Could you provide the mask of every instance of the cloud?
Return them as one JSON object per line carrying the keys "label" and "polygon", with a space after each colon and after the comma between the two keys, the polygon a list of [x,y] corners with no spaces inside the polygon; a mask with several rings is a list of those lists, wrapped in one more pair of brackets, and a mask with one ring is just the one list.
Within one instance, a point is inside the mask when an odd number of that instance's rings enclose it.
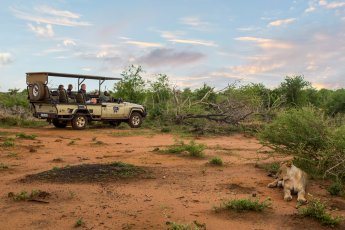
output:
{"label": "cloud", "polygon": [[205,55],[199,52],[187,51],[179,51],[172,49],[160,48],[152,50],[150,53],[137,59],[137,62],[141,64],[142,63],[151,67],[166,66],[177,66],[186,65],[197,62],[201,60],[205,57]]}
{"label": "cloud", "polygon": [[256,43],[259,47],[267,49],[275,48],[276,49],[287,49],[291,48],[291,44],[287,43],[288,42],[283,42],[271,39],[262,38],[254,37],[239,37],[234,39],[240,41],[245,41],[252,42]]}
{"label": "cloud", "polygon": [[313,6],[309,6],[306,10],[305,8],[305,13],[309,13],[314,11],[317,9]]}
{"label": "cloud", "polygon": [[73,13],[69,11],[62,11],[54,9],[53,8],[44,6],[43,9],[45,10],[41,11],[40,12],[40,7],[35,7],[33,11],[31,10],[27,11],[20,10],[13,7],[10,7],[11,11],[14,13],[15,17],[19,18],[24,20],[31,21],[38,23],[42,23],[56,25],[73,27],[80,26],[89,26],[92,24],[90,23],[85,21],[81,21],[77,20],[80,16],[77,14]]}
{"label": "cloud", "polygon": [[64,11],[55,9],[49,6],[45,6],[43,5],[41,6],[37,6],[34,8],[35,10],[36,11],[51,15],[60,17],[64,17],[78,19],[80,18],[80,14],[78,14],[68,11]]}
{"label": "cloud", "polygon": [[343,7],[345,6],[345,2],[331,2],[327,4],[326,7],[326,8],[331,9],[333,9]]}
{"label": "cloud", "polygon": [[180,23],[188,26],[193,29],[198,30],[204,31],[209,30],[209,28],[211,24],[209,22],[203,21],[198,17],[184,17],[179,19]]}
{"label": "cloud", "polygon": [[12,63],[14,60],[14,58],[12,54],[7,52],[6,52],[1,53],[0,51],[0,66],[6,65]]}
{"label": "cloud", "polygon": [[69,46],[76,46],[76,42],[74,40],[70,39],[64,39],[63,42],[64,46],[68,47]]}
{"label": "cloud", "polygon": [[175,43],[181,43],[195,45],[209,46],[216,47],[218,46],[215,42],[211,41],[202,40],[198,40],[182,39],[171,39],[168,41]]}
{"label": "cloud", "polygon": [[92,69],[88,67],[85,67],[81,69],[86,72],[90,72]]}
{"label": "cloud", "polygon": [[163,45],[159,43],[148,42],[136,41],[129,40],[124,42],[126,44],[137,46],[141,48],[147,48],[158,47],[162,47]]}
{"label": "cloud", "polygon": [[255,31],[261,29],[258,27],[240,27],[242,28],[237,28],[238,31],[245,31],[246,32],[251,31]]}
{"label": "cloud", "polygon": [[44,26],[35,26],[30,23],[28,25],[29,29],[37,35],[37,36],[42,37],[52,37],[54,36],[54,32],[53,28],[51,24],[47,24],[44,28]]}
{"label": "cloud", "polygon": [[269,27],[274,27],[272,26],[276,27],[285,25],[293,23],[295,20],[296,22],[296,18],[287,18],[289,19],[285,19],[277,20],[273,21],[268,24]]}

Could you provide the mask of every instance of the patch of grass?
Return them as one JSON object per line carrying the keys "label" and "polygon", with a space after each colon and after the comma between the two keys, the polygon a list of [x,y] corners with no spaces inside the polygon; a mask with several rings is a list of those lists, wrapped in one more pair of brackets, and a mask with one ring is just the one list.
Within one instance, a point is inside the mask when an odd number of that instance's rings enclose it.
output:
{"label": "patch of grass", "polygon": [[189,144],[186,144],[182,141],[179,142],[173,145],[169,146],[164,150],[161,150],[166,153],[176,154],[180,154],[185,152],[188,153],[189,156],[193,157],[200,158],[204,157],[204,150],[206,149],[206,145],[202,144],[198,144],[194,142],[196,141],[191,140]]}
{"label": "patch of grass", "polygon": [[50,195],[50,194],[44,191],[38,190],[32,190],[31,192],[23,191],[22,191],[18,193],[14,193],[12,192],[8,193],[8,197],[13,199],[15,201],[25,201],[40,198],[44,198]]}
{"label": "patch of grass", "polygon": [[168,127],[163,127],[161,130],[162,133],[170,133],[171,131],[172,130]]}
{"label": "patch of grass", "polygon": [[12,157],[10,158],[18,157],[18,154],[14,152],[11,152],[7,154],[7,157]]}
{"label": "patch of grass", "polygon": [[85,223],[83,219],[83,217],[82,219],[81,217],[77,219],[75,223],[74,227],[80,227],[85,225]]}
{"label": "patch of grass", "polygon": [[6,117],[0,119],[0,127],[7,128],[11,127],[16,126],[27,128],[42,127],[47,125],[47,122],[43,121],[35,120],[30,120],[22,119],[15,117]]}
{"label": "patch of grass", "polygon": [[33,134],[29,135],[31,134],[19,133],[18,133],[17,132],[16,137],[22,139],[27,139],[32,140],[36,139],[37,135]]}
{"label": "patch of grass", "polygon": [[75,140],[71,140],[68,144],[69,146],[72,145],[73,145],[77,142]]}
{"label": "patch of grass", "polygon": [[97,137],[93,137],[92,140],[94,143],[97,139]]}
{"label": "patch of grass", "polygon": [[338,182],[334,182],[334,183],[330,185],[331,186],[327,188],[327,190],[331,195],[336,196],[342,193],[343,189],[343,185],[342,184]]}
{"label": "patch of grass", "polygon": [[169,227],[168,230],[199,230],[199,228],[195,226],[194,227],[189,224],[185,224],[172,222]]}
{"label": "patch of grass", "polygon": [[318,199],[315,199],[315,198],[310,200],[307,206],[308,207],[301,207],[298,209],[298,213],[303,216],[308,217],[315,219],[320,222],[324,225],[331,226],[338,226],[343,220],[343,218],[339,217],[334,217],[330,214],[326,212],[326,205]]}
{"label": "patch of grass", "polygon": [[102,145],[106,145],[106,143],[102,141],[98,141],[100,140],[93,142],[92,145],[99,145],[97,146]]}
{"label": "patch of grass", "polygon": [[10,169],[9,168],[9,166],[3,163],[0,163],[0,170]]}
{"label": "patch of grass", "polygon": [[223,164],[223,160],[219,157],[213,157],[209,162],[209,164],[218,166],[222,166]]}
{"label": "patch of grass", "polygon": [[249,211],[253,211],[260,212],[264,210],[266,208],[270,207],[271,203],[270,198],[265,199],[264,201],[260,202],[259,199],[248,199],[244,198],[242,199],[234,199],[226,201],[223,202],[220,206],[215,208],[216,211],[227,210],[233,210],[238,212]]}
{"label": "patch of grass", "polygon": [[263,169],[273,175],[277,174],[278,171],[280,167],[280,163],[278,162],[274,162],[272,163],[267,163],[258,165],[258,167]]}
{"label": "patch of grass", "polygon": [[15,144],[12,138],[8,138],[0,145],[3,147],[14,147],[15,145]]}
{"label": "patch of grass", "polygon": [[155,135],[157,133],[153,130],[148,130],[138,129],[134,129],[136,130],[124,131],[112,132],[111,135],[117,137],[122,137],[139,136],[148,136],[150,137]]}

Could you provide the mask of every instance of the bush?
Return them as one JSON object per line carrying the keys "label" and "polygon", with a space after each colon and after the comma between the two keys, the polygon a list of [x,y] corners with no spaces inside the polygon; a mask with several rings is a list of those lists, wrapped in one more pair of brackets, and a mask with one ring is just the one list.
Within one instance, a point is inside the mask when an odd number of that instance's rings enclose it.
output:
{"label": "bush", "polygon": [[25,139],[33,140],[36,139],[37,136],[33,134],[31,135],[23,133],[20,133],[16,134],[17,139],[18,138]]}
{"label": "bush", "polygon": [[220,206],[221,207],[216,208],[216,211],[225,210],[234,210],[238,212],[249,211],[253,211],[260,212],[271,205],[270,198],[268,198],[261,202],[257,199],[254,200],[250,199],[235,199],[223,202]]}
{"label": "bush", "polygon": [[336,182],[332,184],[331,185],[331,186],[327,188],[327,190],[330,194],[334,196],[338,195],[343,191],[343,187],[341,183],[337,182]]}
{"label": "bush", "polygon": [[5,140],[1,145],[3,147],[14,147],[15,145],[15,144],[12,139],[9,138]]}
{"label": "bush", "polygon": [[322,223],[322,224],[330,226],[335,226],[339,225],[342,221],[342,217],[334,217],[330,215],[330,214],[326,212],[326,206],[324,203],[317,199],[311,199],[307,207],[301,207],[298,209],[298,213],[303,216],[310,217],[315,219]]}
{"label": "bush", "polygon": [[335,127],[331,124],[331,120],[318,110],[313,108],[292,109],[281,112],[273,122],[269,124],[260,132],[259,137],[263,144],[269,146],[278,151],[287,153],[295,156],[294,164],[301,168],[314,177],[328,176],[341,181],[345,178],[345,161],[338,161],[344,158],[345,150],[345,126]]}
{"label": "bush", "polygon": [[163,152],[175,154],[180,154],[184,152],[187,152],[189,156],[199,158],[204,157],[204,155],[203,151],[205,150],[206,146],[207,145],[201,144],[194,143],[196,142],[192,140],[189,144],[186,144],[182,141],[174,145],[168,146],[166,150],[163,150]]}
{"label": "bush", "polygon": [[214,157],[208,162],[212,165],[222,166],[223,164],[223,160],[219,157]]}

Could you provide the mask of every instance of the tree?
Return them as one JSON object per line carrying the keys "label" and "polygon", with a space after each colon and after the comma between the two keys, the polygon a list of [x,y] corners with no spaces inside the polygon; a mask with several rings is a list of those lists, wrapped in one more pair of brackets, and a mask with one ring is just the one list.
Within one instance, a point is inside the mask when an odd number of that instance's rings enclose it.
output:
{"label": "tree", "polygon": [[310,82],[304,80],[303,76],[295,76],[291,77],[287,76],[284,82],[282,82],[279,89],[281,93],[285,98],[287,107],[288,106],[296,107],[300,107],[307,104],[307,100],[305,92],[302,90],[304,89],[311,86]]}
{"label": "tree", "polygon": [[145,100],[145,82],[142,77],[141,74],[144,72],[141,66],[136,66],[132,65],[122,72],[121,77],[122,75],[122,80],[115,84],[114,88],[114,92],[115,90],[114,96],[118,98],[122,98],[130,102],[140,103],[140,104],[144,102]]}

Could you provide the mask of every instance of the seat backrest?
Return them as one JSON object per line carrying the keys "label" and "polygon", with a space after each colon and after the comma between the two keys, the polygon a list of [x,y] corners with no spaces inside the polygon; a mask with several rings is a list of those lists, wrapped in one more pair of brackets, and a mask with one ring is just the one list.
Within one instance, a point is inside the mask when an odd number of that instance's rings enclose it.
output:
{"label": "seat backrest", "polygon": [[84,95],[81,93],[77,93],[75,97],[77,103],[85,104]]}

